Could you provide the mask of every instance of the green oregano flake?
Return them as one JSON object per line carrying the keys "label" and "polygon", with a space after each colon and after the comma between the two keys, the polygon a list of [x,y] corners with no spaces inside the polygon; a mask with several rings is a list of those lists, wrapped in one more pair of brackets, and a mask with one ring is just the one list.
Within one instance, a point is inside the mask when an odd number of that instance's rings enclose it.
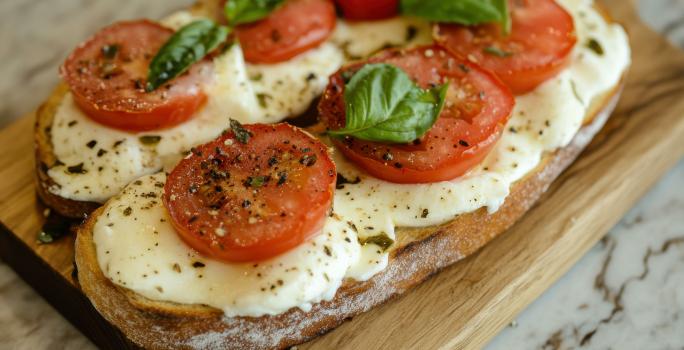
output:
{"label": "green oregano flake", "polygon": [[237,120],[231,119],[230,120],[230,126],[235,136],[235,137],[240,143],[245,144],[248,142],[252,135],[252,133],[244,128]]}
{"label": "green oregano flake", "polygon": [[358,240],[361,245],[372,244],[379,246],[383,250],[381,251],[385,251],[393,245],[395,241],[389,237],[385,232],[381,233],[381,234],[364,238],[359,238]]}
{"label": "green oregano flake", "polygon": [[483,51],[487,54],[488,54],[503,58],[512,56],[513,54],[512,52],[506,51],[494,46],[488,46],[483,49]]}
{"label": "green oregano flake", "polygon": [[267,176],[263,176],[261,175],[259,176],[249,177],[246,181],[246,185],[250,187],[257,188],[261,187],[266,184],[268,180]]}
{"label": "green oregano flake", "polygon": [[139,141],[144,145],[150,146],[158,144],[161,140],[162,137],[158,135],[144,135],[139,137]]}
{"label": "green oregano flake", "polygon": [[604,54],[604,50],[602,46],[596,39],[592,38],[591,38],[586,42],[586,47],[593,51],[593,52],[599,56],[601,56]]}

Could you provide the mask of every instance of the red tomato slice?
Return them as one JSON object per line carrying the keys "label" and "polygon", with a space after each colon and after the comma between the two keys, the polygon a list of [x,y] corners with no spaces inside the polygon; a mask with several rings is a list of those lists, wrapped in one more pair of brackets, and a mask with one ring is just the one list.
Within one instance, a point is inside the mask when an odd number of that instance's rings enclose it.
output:
{"label": "red tomato slice", "polygon": [[181,161],[168,176],[164,191],[164,203],[181,238],[194,249],[207,256],[230,262],[260,261],[275,256],[295,247],[314,235],[319,233],[331,208],[336,175],[336,170],[325,145],[300,129],[283,123],[272,125],[254,124],[243,127],[253,135],[243,144],[233,132],[227,132],[216,140],[196,148],[191,156]]}
{"label": "red tomato slice", "polygon": [[131,131],[140,131],[171,127],[189,119],[206,101],[206,96],[199,86],[205,75],[200,72],[208,63],[196,64],[186,73],[153,92],[149,93],[144,91],[149,63],[159,49],[174,32],[158,24],[144,20],[139,21],[119,22],[103,29],[75,49],[61,67],[60,73],[70,87],[75,102],[91,119],[110,127]]}
{"label": "red tomato slice", "polygon": [[243,51],[244,56],[247,61],[253,63],[276,63],[286,61],[312,48],[316,47],[327,39],[333,32],[336,22],[336,15],[334,6],[329,0],[289,0],[264,19],[254,23],[238,26],[235,31]]}
{"label": "red tomato slice", "polygon": [[399,11],[399,0],[375,0],[371,1],[365,0],[336,0],[337,5],[340,7],[345,19],[361,21],[368,20],[377,20],[389,18],[396,16]]}
{"label": "red tomato slice", "polygon": [[531,91],[540,84],[559,73],[569,61],[570,54],[576,42],[575,30],[572,16],[553,0],[511,0],[512,18],[512,29],[510,35],[503,36],[500,26],[492,24],[471,27],[449,24],[439,24],[435,31],[435,40],[455,55],[466,58],[497,74],[511,89],[516,95]]}
{"label": "red tomato slice", "polygon": [[404,51],[393,50],[385,51],[363,63],[347,66],[332,76],[319,105],[321,120],[331,129],[339,129],[345,126],[344,81],[343,72],[359,70],[365,63],[385,62],[401,68],[415,81],[424,88],[434,84],[450,83],[443,111],[435,124],[422,139],[408,145],[385,144],[360,140],[352,137],[333,138],[334,143],[346,157],[375,177],[395,183],[425,183],[450,180],[462,175],[482,161],[499,138],[502,130],[512,111],[515,101],[507,87],[492,74],[464,60],[460,60],[437,46],[427,46]]}

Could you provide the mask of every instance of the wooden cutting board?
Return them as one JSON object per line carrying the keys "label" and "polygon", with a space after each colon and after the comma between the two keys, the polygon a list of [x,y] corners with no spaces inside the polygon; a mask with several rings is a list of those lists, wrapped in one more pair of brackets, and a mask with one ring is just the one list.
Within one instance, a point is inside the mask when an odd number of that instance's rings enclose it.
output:
{"label": "wooden cutting board", "polygon": [[[620,103],[612,118],[583,154],[554,184],[536,207],[508,232],[496,239],[479,252],[447,269],[405,295],[353,319],[328,334],[300,347],[313,349],[422,348],[478,348],[484,345],[569,268],[610,229],[648,188],[684,155],[684,54],[642,24],[637,17],[632,3],[621,0],[612,0],[603,2],[616,20],[624,24],[630,34],[633,51],[633,65]],[[100,316],[81,292],[73,275],[73,237],[67,236],[52,244],[39,245],[36,238],[44,220],[44,207],[37,201],[33,181],[33,159],[32,128],[34,115],[30,114],[0,131],[0,256],[59,311],[95,343],[102,348],[132,348],[126,338]]]}

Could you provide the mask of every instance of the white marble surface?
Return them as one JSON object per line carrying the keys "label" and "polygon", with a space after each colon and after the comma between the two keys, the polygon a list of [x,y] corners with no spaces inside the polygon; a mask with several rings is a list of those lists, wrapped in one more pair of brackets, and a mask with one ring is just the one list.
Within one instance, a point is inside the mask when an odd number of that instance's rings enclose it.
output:
{"label": "white marble surface", "polygon": [[507,328],[489,344],[488,350],[509,349],[573,349],[577,348],[596,349],[684,349],[684,161],[682,161],[627,214],[623,220],[568,273],[529,307]]}
{"label": "white marble surface", "polygon": [[[516,321],[489,344],[488,349],[684,349],[684,161],[681,161],[623,220],[566,275],[518,317]],[[56,68],[71,47],[97,28],[118,18],[158,17],[193,0],[99,0],[55,0],[49,1],[1,0],[0,8],[0,57],[3,63],[0,67],[0,126],[31,110],[46,97],[57,80]],[[0,261],[0,349],[87,349],[95,347],[35,293],[4,264]],[[640,10],[646,21],[684,48],[684,0],[641,0]]]}

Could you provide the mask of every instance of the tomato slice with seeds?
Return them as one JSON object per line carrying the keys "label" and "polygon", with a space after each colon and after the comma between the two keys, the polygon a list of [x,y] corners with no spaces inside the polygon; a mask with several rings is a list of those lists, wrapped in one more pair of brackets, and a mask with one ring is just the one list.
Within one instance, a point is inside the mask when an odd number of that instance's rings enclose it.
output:
{"label": "tomato slice with seeds", "polygon": [[375,0],[371,1],[365,0],[336,0],[337,5],[339,6],[345,19],[356,21],[379,20],[393,17],[397,15],[399,11],[399,0]]}
{"label": "tomato slice with seeds", "polygon": [[316,47],[326,40],[333,32],[336,22],[336,15],[335,8],[331,1],[325,0],[288,0],[267,17],[257,22],[238,26],[235,31],[243,51],[244,56],[247,61],[253,63],[276,63],[286,61],[312,48]]}
{"label": "tomato slice with seeds", "polygon": [[[182,160],[168,176],[164,191],[164,203],[170,214],[173,224],[181,238],[194,249],[207,256],[230,262],[240,262],[264,260],[292,249],[320,231],[331,208],[336,177],[336,170],[325,145],[310,135],[293,126],[282,123],[273,125],[245,125],[241,132],[227,132],[216,140],[195,148],[192,155]],[[244,142],[246,133],[252,134],[250,138]]]}
{"label": "tomato slice with seeds", "polygon": [[140,131],[171,127],[189,119],[203,105],[207,98],[201,87],[201,83],[211,69],[207,61],[193,65],[188,72],[156,90],[149,93],[144,90],[150,61],[161,47],[174,32],[158,24],[147,20],[138,21],[120,22],[103,29],[76,48],[66,60],[59,71],[71,90],[75,102],[88,117],[106,126],[129,131]]}
{"label": "tomato slice with seeds", "polygon": [[516,95],[531,91],[540,84],[558,74],[569,61],[570,54],[577,40],[572,16],[553,0],[510,0],[512,27],[510,34],[505,37],[499,25],[491,24],[470,27],[452,24],[438,24],[435,31],[435,41],[456,55],[467,58],[498,75],[511,89]]}
{"label": "tomato slice with seeds", "polygon": [[425,46],[404,51],[394,50],[385,51],[364,62],[345,67],[332,76],[319,105],[320,118],[329,129],[340,129],[346,124],[344,94],[346,72],[355,72],[365,64],[382,62],[394,65],[404,70],[422,88],[448,81],[449,86],[444,107],[437,121],[424,137],[411,144],[387,144],[356,139],[352,137],[332,138],[333,142],[346,157],[375,177],[395,183],[426,183],[450,180],[462,175],[482,161],[496,143],[512,111],[515,101],[508,88],[492,74],[464,60],[459,59],[437,46]]}

